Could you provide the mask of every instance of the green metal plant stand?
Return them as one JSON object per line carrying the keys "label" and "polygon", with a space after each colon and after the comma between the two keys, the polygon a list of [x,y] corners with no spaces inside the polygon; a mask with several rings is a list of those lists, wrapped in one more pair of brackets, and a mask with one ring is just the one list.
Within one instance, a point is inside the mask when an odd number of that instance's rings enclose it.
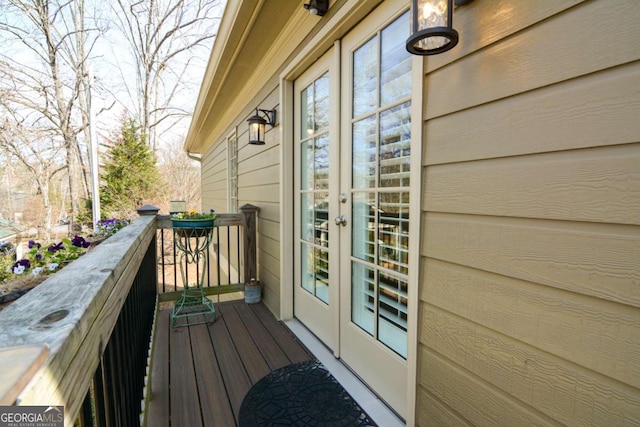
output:
{"label": "green metal plant stand", "polygon": [[[175,303],[172,314],[172,328],[212,322],[216,319],[215,309],[212,301],[208,299],[203,290],[203,284],[207,269],[208,257],[208,249],[212,241],[213,221],[209,223],[197,222],[190,224],[185,220],[178,222],[174,221],[174,241],[177,249],[180,253],[179,262],[184,287],[181,298]],[[197,282],[194,287],[189,287],[187,270],[190,265],[195,265],[196,269]]]}

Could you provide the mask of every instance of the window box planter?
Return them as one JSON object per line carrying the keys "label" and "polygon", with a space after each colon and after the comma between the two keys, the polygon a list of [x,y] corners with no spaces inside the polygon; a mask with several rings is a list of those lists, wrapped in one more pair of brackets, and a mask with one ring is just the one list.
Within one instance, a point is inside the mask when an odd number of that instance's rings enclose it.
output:
{"label": "window box planter", "polygon": [[172,219],[172,225],[177,235],[181,237],[204,237],[209,232],[210,232],[214,225],[214,219]]}

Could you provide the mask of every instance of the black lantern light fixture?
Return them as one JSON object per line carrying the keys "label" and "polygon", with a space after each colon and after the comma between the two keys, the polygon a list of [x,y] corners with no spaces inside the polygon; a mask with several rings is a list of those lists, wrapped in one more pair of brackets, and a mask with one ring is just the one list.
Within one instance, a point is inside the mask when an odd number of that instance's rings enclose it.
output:
{"label": "black lantern light fixture", "polygon": [[329,0],[310,0],[309,3],[304,4],[304,8],[309,11],[311,15],[323,16],[328,10]]}
{"label": "black lantern light fixture", "polygon": [[256,145],[264,145],[265,143],[264,139],[265,133],[265,125],[275,126],[276,114],[276,109],[268,110],[256,109],[255,115],[250,117],[247,121],[249,125],[249,144]]}
{"label": "black lantern light fixture", "polygon": [[[417,55],[432,55],[442,53],[451,49],[457,45],[459,38],[458,32],[452,27],[452,23],[454,0],[412,0],[411,15],[411,34],[406,43],[406,49],[411,53]],[[462,5],[470,2],[473,0],[456,0],[454,5]]]}

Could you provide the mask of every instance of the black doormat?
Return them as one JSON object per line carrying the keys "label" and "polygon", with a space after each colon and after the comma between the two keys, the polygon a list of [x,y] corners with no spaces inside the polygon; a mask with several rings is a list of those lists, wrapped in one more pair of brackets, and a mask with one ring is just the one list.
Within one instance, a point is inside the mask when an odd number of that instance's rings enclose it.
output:
{"label": "black doormat", "polygon": [[254,384],[242,402],[239,417],[239,427],[268,426],[370,426],[376,425],[319,361],[313,360],[289,365],[272,372]]}

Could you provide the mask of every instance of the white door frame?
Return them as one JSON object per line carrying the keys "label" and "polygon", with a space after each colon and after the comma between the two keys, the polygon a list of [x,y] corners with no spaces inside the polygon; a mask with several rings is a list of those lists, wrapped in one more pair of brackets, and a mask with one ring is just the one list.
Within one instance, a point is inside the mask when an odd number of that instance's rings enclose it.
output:
{"label": "white door frame", "polygon": [[[280,126],[280,237],[280,319],[284,320],[293,319],[293,298],[294,275],[290,261],[294,250],[294,231],[292,225],[294,221],[294,149],[294,81],[318,57],[356,22],[364,19],[371,9],[371,4],[363,1],[353,1],[344,5],[290,62],[280,75],[279,95],[281,111]],[[420,238],[410,240],[410,262],[412,266],[409,276],[408,352],[407,357],[408,371],[406,424],[415,425],[417,374],[418,325],[420,261],[422,181],[423,110],[424,58],[416,56],[412,60],[413,93],[417,95],[412,100],[412,118],[411,129],[413,141],[420,141],[412,143],[412,164],[410,197],[413,201],[410,216],[416,219],[412,226],[413,233]],[[388,8],[390,15],[409,6],[409,0],[386,0],[381,7]]]}

